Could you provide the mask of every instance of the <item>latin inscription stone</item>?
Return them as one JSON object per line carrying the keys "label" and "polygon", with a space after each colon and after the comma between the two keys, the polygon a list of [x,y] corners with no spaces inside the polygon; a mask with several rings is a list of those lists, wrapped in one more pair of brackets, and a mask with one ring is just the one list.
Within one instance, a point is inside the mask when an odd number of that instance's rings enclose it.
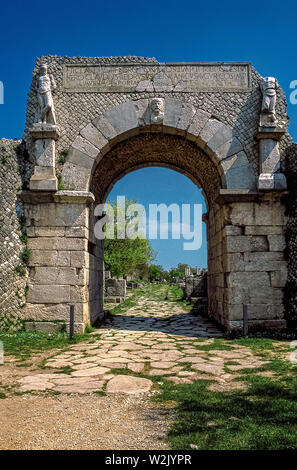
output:
{"label": "latin inscription stone", "polygon": [[103,64],[97,65],[65,64],[63,72],[63,82],[64,92],[105,92],[166,91],[193,92],[222,91],[248,91],[250,87],[250,79],[251,67],[249,63],[188,63],[182,64],[176,63],[174,64],[147,64],[135,65],[123,64],[107,65]]}

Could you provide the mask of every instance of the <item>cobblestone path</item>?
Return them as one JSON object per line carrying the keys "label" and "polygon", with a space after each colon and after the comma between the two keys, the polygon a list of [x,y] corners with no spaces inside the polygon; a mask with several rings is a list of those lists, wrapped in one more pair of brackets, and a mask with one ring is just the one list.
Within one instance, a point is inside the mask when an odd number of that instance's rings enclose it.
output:
{"label": "cobblestone path", "polygon": [[[142,295],[125,310],[108,321],[104,326],[94,332],[94,342],[75,344],[66,351],[49,358],[44,365],[47,370],[42,373],[26,375],[19,380],[19,392],[38,391],[53,391],[63,393],[78,393],[82,394],[100,391],[110,394],[124,393],[130,394],[157,393],[157,385],[164,377],[176,383],[190,383],[198,379],[210,379],[214,381],[211,387],[222,390],[244,387],[236,379],[236,371],[248,367],[258,367],[264,363],[259,358],[254,356],[248,348],[234,344],[229,351],[219,347],[216,349],[221,333],[208,319],[189,313],[187,308],[180,302],[164,299],[166,286],[160,286],[152,291],[158,294],[158,299],[153,298],[150,288],[145,288]],[[96,337],[100,333],[100,339]]]}

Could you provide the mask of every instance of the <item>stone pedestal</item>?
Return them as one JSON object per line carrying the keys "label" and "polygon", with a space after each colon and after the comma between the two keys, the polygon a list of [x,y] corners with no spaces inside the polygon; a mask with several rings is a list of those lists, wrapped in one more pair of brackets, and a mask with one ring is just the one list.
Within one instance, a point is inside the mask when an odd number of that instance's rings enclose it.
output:
{"label": "stone pedestal", "polygon": [[268,191],[275,190],[279,191],[284,190],[287,188],[286,178],[284,174],[280,172],[280,162],[279,139],[284,135],[284,130],[278,127],[264,126],[260,126],[256,135],[256,137],[259,141],[259,156],[260,160],[259,164],[260,168],[260,174],[258,180],[258,189],[262,191]]}
{"label": "stone pedestal", "polygon": [[30,180],[30,189],[33,191],[57,191],[58,187],[57,179],[55,173],[55,142],[59,136],[59,131],[57,125],[37,123],[30,129],[31,136],[35,142],[35,155],[36,163],[33,175]]}

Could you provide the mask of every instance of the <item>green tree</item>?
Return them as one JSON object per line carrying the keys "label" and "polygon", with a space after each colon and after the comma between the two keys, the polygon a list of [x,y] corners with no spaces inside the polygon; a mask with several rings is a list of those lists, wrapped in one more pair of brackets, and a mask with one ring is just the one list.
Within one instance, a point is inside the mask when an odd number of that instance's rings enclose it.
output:
{"label": "green tree", "polygon": [[173,268],[174,269],[171,269],[169,274],[171,279],[176,278],[176,277],[182,279],[184,278],[184,272],[182,272],[177,269]]}
{"label": "green tree", "polygon": [[150,264],[149,267],[149,280],[152,281],[157,281],[161,280],[162,271],[162,267],[160,265]]}
{"label": "green tree", "polygon": [[126,199],[125,202],[125,214],[118,213],[117,201],[109,202],[114,214],[115,224],[115,238],[105,238],[104,243],[104,254],[105,268],[110,271],[112,276],[117,277],[125,276],[130,274],[137,268],[147,264],[155,259],[156,254],[152,248],[150,242],[141,235],[141,232],[135,239],[127,238],[118,238],[119,233],[122,233],[124,227],[119,227],[118,222],[124,215],[125,231],[130,223],[131,224],[134,219],[134,214],[127,216],[126,213],[128,207],[138,202]]}

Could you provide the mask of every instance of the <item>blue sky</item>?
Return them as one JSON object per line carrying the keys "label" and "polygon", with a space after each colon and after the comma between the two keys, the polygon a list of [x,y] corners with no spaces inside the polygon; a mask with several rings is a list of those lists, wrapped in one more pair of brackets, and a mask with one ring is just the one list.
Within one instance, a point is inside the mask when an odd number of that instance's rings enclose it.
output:
{"label": "blue sky", "polygon": [[[190,230],[193,231],[194,221],[194,204],[202,204],[202,213],[206,212],[205,201],[200,189],[187,177],[175,171],[166,168],[154,167],[150,167],[131,172],[116,183],[109,194],[108,200],[113,201],[119,196],[125,195],[125,197],[131,200],[136,200],[143,205],[146,211],[146,218],[148,223],[149,213],[149,204],[158,204],[163,203],[168,206],[175,203],[179,205],[180,209],[180,221],[185,222],[182,218],[182,204],[190,204]],[[172,239],[171,224],[171,216],[169,219],[169,236],[168,240],[158,238],[157,240],[150,240],[152,247],[157,253],[157,258],[154,262],[161,265],[166,269],[176,266],[180,262],[203,268],[207,266],[206,240],[206,228],[204,223],[202,223],[202,247],[198,250],[185,250],[183,244],[188,241],[183,239],[182,233],[180,239]],[[148,225],[147,223],[147,235],[148,233]]]}
{"label": "blue sky", "polygon": [[[132,55],[156,58],[160,61],[250,61],[262,76],[276,76],[288,99],[288,113],[291,119],[290,131],[293,138],[297,142],[297,106],[289,103],[291,81],[297,80],[296,46],[297,42],[297,0],[260,2],[219,1],[205,2],[197,0],[162,0],[145,2],[140,0],[90,1],[79,2],[65,0],[45,2],[28,0],[2,1],[1,8],[0,51],[1,55],[0,78],[4,85],[4,104],[0,105],[0,137],[20,138],[24,130],[26,101],[36,57],[49,54],[75,56],[111,56]],[[178,183],[183,189],[182,194],[194,199],[198,191],[190,181],[177,174],[166,178],[167,183],[160,195],[164,200],[169,198],[171,187]],[[153,168],[135,172],[124,179],[128,193],[133,185],[139,188],[139,193],[132,195],[141,201],[142,182],[155,178],[158,170]],[[164,251],[164,263],[174,263],[179,252],[173,241]],[[196,257],[191,264],[196,265]],[[193,193],[187,194],[191,187]],[[159,175],[166,170],[161,169]],[[146,197],[143,192],[143,202]]]}

